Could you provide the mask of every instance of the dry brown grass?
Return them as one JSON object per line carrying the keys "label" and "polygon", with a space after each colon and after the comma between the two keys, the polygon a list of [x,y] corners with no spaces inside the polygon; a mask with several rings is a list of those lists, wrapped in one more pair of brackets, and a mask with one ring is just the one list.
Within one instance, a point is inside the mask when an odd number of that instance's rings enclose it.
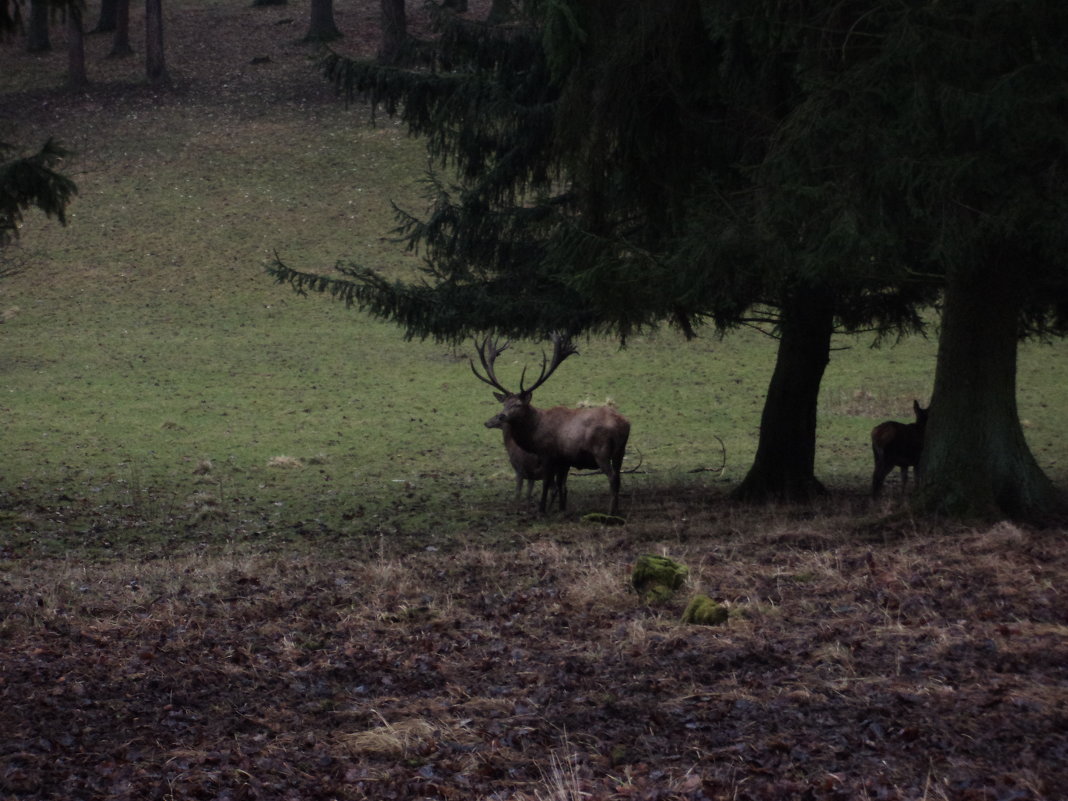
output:
{"label": "dry brown grass", "polygon": [[[675,798],[772,798],[809,788],[816,798],[958,798],[967,781],[1050,799],[1065,773],[1055,755],[1068,746],[1056,723],[1065,703],[1065,559],[1062,534],[1003,524],[979,528],[925,529],[910,521],[858,526],[846,511],[750,510],[722,507],[650,524],[620,528],[556,527],[512,550],[474,546],[453,552],[300,554],[232,545],[156,559],[86,563],[71,559],[24,565],[0,583],[7,700],[18,698],[3,722],[20,742],[75,698],[118,697],[115,714],[160,722],[116,736],[136,745],[118,746],[96,718],[93,741],[74,736],[78,748],[132,748],[179,788],[238,786],[237,774],[218,768],[219,750],[236,735],[242,753],[259,753],[258,764],[230,760],[266,788],[289,767],[315,760],[334,766],[321,777],[300,779],[305,793],[379,788],[419,785],[432,797],[432,785],[473,798],[632,798],[657,788]],[[643,552],[666,553],[691,567],[690,582],[675,600],[649,607],[628,588],[628,566]],[[732,610],[726,626],[682,626],[678,615],[692,592],[707,592]],[[58,770],[30,760],[41,788],[58,787]],[[58,708],[32,688],[64,677]],[[119,688],[132,681],[146,689],[127,698]],[[66,778],[90,787],[96,781],[75,771]]]}

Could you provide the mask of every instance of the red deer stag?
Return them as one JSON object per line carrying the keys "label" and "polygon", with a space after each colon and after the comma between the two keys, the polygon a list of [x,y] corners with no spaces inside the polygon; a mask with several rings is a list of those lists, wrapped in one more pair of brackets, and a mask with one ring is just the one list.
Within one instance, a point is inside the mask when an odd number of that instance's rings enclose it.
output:
{"label": "red deer stag", "polygon": [[874,427],[871,433],[871,438],[875,464],[872,482],[872,497],[878,498],[885,478],[896,466],[901,468],[903,494],[907,483],[909,466],[914,468],[918,478],[918,467],[922,450],[928,410],[923,408],[914,400],[915,423],[905,424],[889,420]]}
{"label": "red deer stag", "polygon": [[508,343],[498,346],[488,338],[476,347],[485,375],[481,375],[471,361],[471,369],[477,378],[497,390],[495,396],[503,405],[502,410],[484,424],[491,429],[508,426],[516,442],[522,449],[539,457],[543,468],[543,484],[539,510],[544,513],[550,490],[555,487],[560,511],[566,510],[566,482],[570,468],[598,469],[609,478],[611,493],[610,514],[618,514],[621,467],[629,435],[630,422],[611,407],[571,408],[559,406],[542,410],[531,405],[532,393],[546,381],[567,357],[578,352],[567,338],[556,334],[553,338],[554,351],[550,363],[544,356],[540,375],[531,387],[524,389],[525,367],[521,376],[519,392],[508,391],[495,376],[494,365],[496,358],[508,347]]}

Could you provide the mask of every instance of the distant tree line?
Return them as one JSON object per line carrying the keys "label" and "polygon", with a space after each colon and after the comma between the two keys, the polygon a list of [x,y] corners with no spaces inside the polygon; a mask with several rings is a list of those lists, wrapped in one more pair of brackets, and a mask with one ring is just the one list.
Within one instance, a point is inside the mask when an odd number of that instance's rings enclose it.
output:
{"label": "distant tree line", "polygon": [[1026,336],[1062,336],[1068,329],[1068,190],[1061,174],[1068,159],[1068,5],[1060,0],[798,0],[683,0],[662,4],[642,0],[516,0],[506,17],[491,22],[442,13],[421,60],[401,69],[329,53],[323,72],[349,100],[361,97],[426,139],[429,154],[446,172],[432,180],[433,201],[426,215],[399,211],[400,231],[426,261],[423,282],[392,282],[368,266],[351,264],[332,277],[274,262],[272,275],[300,290],[321,290],[403,327],[408,335],[455,341],[483,332],[542,338],[552,331],[610,333],[621,340],[666,323],[693,337],[704,326],[723,334],[740,325],[763,324],[778,337],[778,356],[765,400],[756,457],[736,496],[746,501],[807,500],[824,491],[814,471],[818,392],[835,332],[870,332],[877,342],[924,330],[924,311],[940,310],[939,347],[922,461],[924,483],[913,499],[919,510],[958,516],[1040,517],[1063,509],[1063,498],[1033,459],[1018,419],[1015,389],[1017,342]]}
{"label": "distant tree line", "polygon": [[[27,48],[31,53],[51,50],[50,24],[60,20],[66,25],[68,57],[68,84],[74,88],[84,87],[89,81],[86,64],[84,43],[86,6],[83,0],[0,0],[0,24],[5,25],[8,38],[14,31],[25,31]],[[146,79],[153,84],[165,84],[169,81],[164,52],[162,0],[145,0],[145,17]],[[133,54],[129,32],[130,0],[101,0],[98,22],[91,32],[98,33],[112,32],[113,36],[109,57],[125,57]],[[28,7],[24,23],[24,5]]]}
{"label": "distant tree line", "polygon": [[[50,26],[58,22],[65,24],[68,55],[68,85],[80,89],[89,83],[84,46],[86,5],[84,0],[0,0],[0,24],[9,36],[16,31],[24,33],[27,50],[31,52],[45,52],[52,49]],[[380,63],[395,64],[411,59],[411,45],[416,44],[407,36],[407,20],[405,0],[380,0],[381,16],[381,45],[377,56]],[[165,56],[162,0],[145,0],[145,50],[146,78],[150,84],[161,85],[170,82]],[[89,33],[112,33],[112,46],[108,58],[126,57],[135,54],[130,39],[130,0],[101,0],[96,24]],[[334,0],[309,0],[309,25],[302,41],[313,43],[326,43],[344,37],[334,17]],[[494,0],[491,18],[502,16],[511,6],[511,0]],[[288,0],[252,0],[252,6],[284,5]],[[450,0],[453,6],[466,6],[466,1]]]}

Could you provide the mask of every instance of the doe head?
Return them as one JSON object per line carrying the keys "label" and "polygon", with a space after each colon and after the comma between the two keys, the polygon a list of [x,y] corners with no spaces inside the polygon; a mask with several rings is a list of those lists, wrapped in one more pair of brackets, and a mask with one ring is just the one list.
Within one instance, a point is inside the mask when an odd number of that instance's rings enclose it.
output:
{"label": "doe head", "polygon": [[927,422],[929,408],[922,408],[915,399],[913,404],[914,408],[914,411],[916,422],[921,429],[924,428]]}

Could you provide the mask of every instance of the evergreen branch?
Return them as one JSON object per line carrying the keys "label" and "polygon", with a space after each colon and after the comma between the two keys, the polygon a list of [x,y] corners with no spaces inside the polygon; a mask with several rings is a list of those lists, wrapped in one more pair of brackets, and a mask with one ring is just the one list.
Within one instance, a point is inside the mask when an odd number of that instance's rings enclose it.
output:
{"label": "evergreen branch", "polygon": [[[69,153],[54,140],[49,139],[37,153],[27,157],[13,159],[0,165],[0,247],[17,237],[25,211],[36,207],[48,217],[54,217],[62,224],[67,224],[66,208],[78,190],[75,183],[55,169]],[[0,156],[6,156],[15,150],[11,145],[0,144]]]}
{"label": "evergreen branch", "polygon": [[597,322],[578,298],[568,293],[566,288],[548,281],[534,279],[527,282],[528,291],[516,297],[516,282],[510,278],[468,283],[450,282],[428,285],[389,281],[373,270],[355,265],[335,265],[343,277],[304,272],[288,267],[277,254],[265,268],[278,284],[286,284],[299,294],[322,293],[379,319],[394,322],[404,330],[406,337],[455,343],[479,334],[492,331],[507,337],[540,336],[555,330],[578,332],[597,329]]}

